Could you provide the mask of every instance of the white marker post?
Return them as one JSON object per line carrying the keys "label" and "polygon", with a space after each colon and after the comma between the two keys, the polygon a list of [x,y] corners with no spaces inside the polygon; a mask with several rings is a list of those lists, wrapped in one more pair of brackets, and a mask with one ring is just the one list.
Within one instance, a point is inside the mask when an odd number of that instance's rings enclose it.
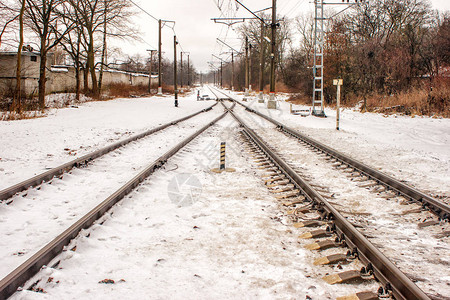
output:
{"label": "white marker post", "polygon": [[337,86],[337,100],[336,117],[336,130],[339,130],[339,126],[340,110],[340,88],[343,84],[343,79],[334,79],[332,84]]}

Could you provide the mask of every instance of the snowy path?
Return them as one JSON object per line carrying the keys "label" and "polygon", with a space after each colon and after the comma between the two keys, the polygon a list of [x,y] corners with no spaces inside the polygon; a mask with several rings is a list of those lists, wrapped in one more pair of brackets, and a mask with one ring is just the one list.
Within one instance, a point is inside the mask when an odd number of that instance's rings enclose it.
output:
{"label": "snowy path", "polygon": [[[247,113],[243,107],[239,106],[234,109],[245,123],[257,133],[300,173],[307,176],[310,183],[324,187],[331,194],[336,197],[330,201],[337,203],[336,208],[341,211],[353,222],[361,226],[360,230],[370,237],[370,240],[406,274],[410,277],[417,280],[416,284],[427,293],[435,295],[443,295],[450,294],[448,283],[450,278],[450,269],[443,266],[450,264],[450,257],[444,256],[445,250],[450,248],[450,239],[443,239],[435,238],[434,235],[450,230],[450,225],[445,223],[440,226],[433,226],[420,229],[418,225],[421,221],[434,217],[430,212],[425,212],[403,216],[393,214],[393,212],[399,214],[408,210],[421,208],[415,204],[405,206],[400,204],[403,198],[387,200],[379,195],[359,186],[361,182],[353,182],[343,172],[333,168],[332,164],[302,145],[297,140],[287,136],[276,129],[273,124],[253,114]],[[343,250],[334,248],[320,252],[320,257],[343,252]]]}

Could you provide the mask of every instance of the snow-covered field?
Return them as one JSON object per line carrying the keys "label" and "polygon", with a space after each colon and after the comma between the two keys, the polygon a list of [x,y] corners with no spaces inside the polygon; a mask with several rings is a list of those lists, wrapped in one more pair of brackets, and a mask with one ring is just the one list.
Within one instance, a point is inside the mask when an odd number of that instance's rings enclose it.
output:
{"label": "snow-covered field", "polygon": [[[76,251],[67,251],[60,255],[61,262],[56,269],[46,268],[35,277],[43,280],[38,285],[45,293],[23,291],[15,294],[14,299],[71,299],[122,298],[126,299],[195,298],[264,298],[333,299],[356,291],[376,289],[376,284],[329,286],[320,278],[326,274],[336,272],[333,268],[313,266],[314,253],[304,250],[297,240],[298,231],[286,223],[274,198],[265,187],[255,166],[236,135],[237,125],[229,115],[191,143],[109,212],[103,220],[81,234],[69,248],[76,245]],[[20,121],[0,122],[0,188],[4,188],[45,170],[116,141],[211,105],[212,101],[196,101],[195,94],[180,99],[180,108],[173,108],[173,97],[158,97],[135,99],[121,99],[105,102],[88,102],[77,107],[55,110],[46,118]],[[427,192],[450,196],[450,122],[446,119],[391,117],[345,110],[341,115],[341,131],[334,130],[333,110],[327,111],[328,119],[289,115],[289,105],[280,101],[281,110],[269,111],[253,100],[250,105],[325,143],[379,168]],[[70,216],[84,210],[75,206],[90,205],[105,198],[114,191],[106,188],[87,204],[83,205],[67,194],[62,202],[75,202],[73,210],[56,206],[63,195],[37,203],[31,199],[50,190],[64,189],[85,172],[92,174],[85,184],[95,187],[97,181],[109,181],[107,172],[98,172],[98,167],[109,163],[100,161],[85,169],[77,170],[39,191],[33,188],[25,198],[17,197],[10,205],[0,204],[0,224],[2,235],[20,233],[23,240],[15,241],[7,252],[2,251],[1,264],[6,265],[25,248],[35,235],[44,236],[39,242],[48,242],[49,223],[70,224]],[[172,129],[173,138],[162,135],[149,138],[147,143],[129,145],[137,155],[148,155],[150,161],[181,138],[179,131]],[[234,173],[215,174],[209,170],[218,165],[220,141],[227,141],[227,165],[236,169]],[[185,136],[219,114],[223,108],[219,108],[179,127]],[[120,152],[110,155],[117,158],[119,166],[115,172],[138,173],[137,167],[129,167]],[[41,207],[42,212],[29,222],[9,217],[10,212],[32,216],[30,205]],[[55,217],[66,216],[61,222],[40,217],[48,210]],[[106,279],[114,280],[114,284],[99,283]]]}

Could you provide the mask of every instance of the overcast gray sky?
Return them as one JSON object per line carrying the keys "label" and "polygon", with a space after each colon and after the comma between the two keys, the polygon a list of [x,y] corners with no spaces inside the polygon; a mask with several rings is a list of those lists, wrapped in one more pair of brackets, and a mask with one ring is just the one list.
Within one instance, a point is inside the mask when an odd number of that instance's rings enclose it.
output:
{"label": "overcast gray sky", "polygon": [[[236,25],[231,27],[213,22],[211,18],[228,16],[248,17],[251,15],[232,0],[132,0],[157,19],[176,20],[175,29],[180,45],[184,51],[190,52],[190,58],[199,72],[209,70],[207,62],[211,60],[211,54],[221,52],[221,46],[216,43],[216,38],[219,37],[234,47],[239,48],[241,43],[235,32]],[[121,47],[124,53],[131,55],[140,54],[144,56],[148,55],[146,50],[157,47],[158,35],[158,23],[149,16],[140,12],[135,21],[136,25],[143,34],[145,43],[121,42]],[[314,6],[312,0],[277,0],[278,14],[292,18],[312,10]],[[163,50],[166,57],[173,59],[173,30],[166,26],[163,30]],[[254,11],[271,6],[273,0],[241,0],[241,2]],[[433,8],[443,11],[450,10],[450,0],[431,0]],[[236,6],[239,8],[236,13]]]}

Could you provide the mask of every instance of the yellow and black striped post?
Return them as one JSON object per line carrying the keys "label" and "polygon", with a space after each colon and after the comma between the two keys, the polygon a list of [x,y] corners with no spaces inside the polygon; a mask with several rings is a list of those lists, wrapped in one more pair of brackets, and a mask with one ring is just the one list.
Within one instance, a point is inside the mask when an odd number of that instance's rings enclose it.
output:
{"label": "yellow and black striped post", "polygon": [[220,153],[220,170],[225,170],[225,156],[226,144],[225,142],[221,142]]}
{"label": "yellow and black striped post", "polygon": [[220,167],[218,168],[214,168],[210,171],[217,173],[226,172],[235,172],[235,169],[233,168],[226,168],[225,158],[226,156],[226,142],[221,142],[220,147]]}

